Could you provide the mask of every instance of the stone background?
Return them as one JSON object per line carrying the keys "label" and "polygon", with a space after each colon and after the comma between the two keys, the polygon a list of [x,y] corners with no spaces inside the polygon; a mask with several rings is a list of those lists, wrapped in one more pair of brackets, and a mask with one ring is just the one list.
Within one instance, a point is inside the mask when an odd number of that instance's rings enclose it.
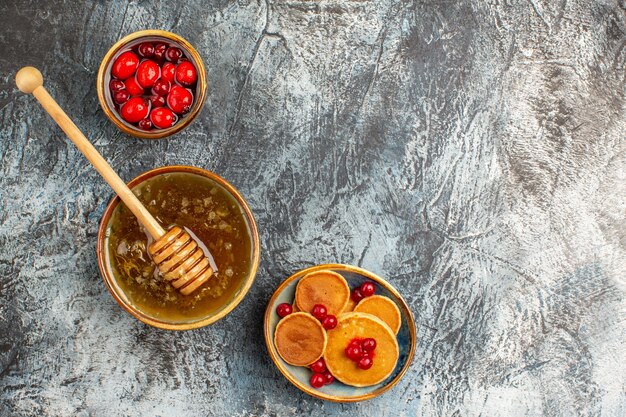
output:
{"label": "stone background", "polygon": [[[300,415],[391,416],[480,415],[626,415],[626,144],[626,2],[622,0],[212,1],[1,1],[0,8],[0,415],[154,415],[199,416]],[[31,97],[18,93],[13,82],[16,69],[27,64],[41,68],[49,90],[125,180],[161,165],[188,164],[210,169],[227,178],[246,196],[257,218],[262,238],[262,261],[255,285],[243,303],[224,320],[208,328],[182,333],[155,330],[137,321],[120,309],[104,286],[96,265],[95,242],[100,216],[113,193]],[[384,276],[404,294],[415,314],[419,339],[414,364],[399,385],[380,398],[354,405],[328,404],[303,394],[285,380],[269,360],[262,337],[262,312],[277,283],[300,268],[328,261],[355,264]],[[96,98],[95,77],[101,59],[113,43],[128,33],[145,28],[169,29],[196,45],[207,66],[211,91],[200,118],[181,134],[166,140],[143,141],[124,136],[103,115]]]}

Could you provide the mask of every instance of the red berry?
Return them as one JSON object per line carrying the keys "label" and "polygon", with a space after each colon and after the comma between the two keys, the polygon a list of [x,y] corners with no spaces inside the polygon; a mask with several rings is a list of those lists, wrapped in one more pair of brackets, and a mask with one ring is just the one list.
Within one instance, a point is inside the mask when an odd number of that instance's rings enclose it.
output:
{"label": "red berry", "polygon": [[120,114],[125,121],[132,123],[136,123],[143,119],[147,117],[149,112],[149,107],[146,103],[144,99],[140,97],[133,97],[126,102],[120,109]]}
{"label": "red berry", "polygon": [[144,88],[152,87],[157,80],[160,76],[160,68],[156,62],[149,60],[145,60],[140,63],[138,67],[136,76],[138,84]]}
{"label": "red berry", "polygon": [[373,283],[369,282],[365,282],[359,287],[360,293],[364,296],[362,297],[367,297],[372,296],[375,292],[375,287]]}
{"label": "red berry", "polygon": [[327,367],[326,367],[324,359],[321,358],[309,366],[311,370],[315,373],[323,373],[327,371]]}
{"label": "red berry", "polygon": [[311,376],[310,381],[310,385],[315,388],[320,388],[325,385],[325,380],[326,382],[324,375],[320,373],[315,373]]}
{"label": "red berry", "polygon": [[158,80],[157,80],[153,86],[151,91],[155,94],[162,96],[166,95],[170,90],[171,86],[170,82],[162,78]]}
{"label": "red berry", "polygon": [[188,112],[192,105],[193,101],[193,97],[192,93],[188,90],[182,87],[177,85],[173,85],[168,95],[166,100],[167,104],[175,113],[182,114]]}
{"label": "red berry", "polygon": [[150,119],[154,126],[158,128],[163,129],[171,127],[175,123],[177,118],[173,112],[169,109],[165,107],[160,107],[152,110],[150,114]]}
{"label": "red berry", "polygon": [[359,361],[363,356],[362,348],[358,345],[354,345],[350,344],[345,350],[345,353],[347,357],[351,360],[355,362]]}
{"label": "red berry", "polygon": [[151,130],[152,126],[152,122],[150,120],[146,118],[147,119],[143,119],[138,122],[138,127],[143,130]]}
{"label": "red berry", "polygon": [[322,320],[327,316],[327,310],[325,306],[321,304],[315,304],[311,312],[312,315],[316,318],[321,321]]}
{"label": "red berry", "polygon": [[327,315],[322,321],[322,325],[326,330],[330,330],[336,327],[337,325],[337,318],[333,315]]}
{"label": "red berry", "polygon": [[139,63],[139,58],[134,52],[130,51],[126,51],[119,56],[114,62],[111,70],[111,74],[116,78],[124,80],[130,77],[134,74],[138,67]]}
{"label": "red berry", "polygon": [[138,51],[139,55],[145,58],[149,58],[153,56],[154,54],[155,49],[153,44],[149,42],[142,42],[138,47]]}
{"label": "red berry", "polygon": [[335,379],[333,375],[329,372],[328,371],[323,374],[323,375],[325,379],[325,385],[328,385],[333,383]]}
{"label": "red berry", "polygon": [[193,85],[197,79],[197,74],[196,69],[192,63],[188,61],[184,61],[179,64],[176,69],[175,74],[176,81],[181,84],[188,87]]}
{"label": "red berry", "polygon": [[153,57],[158,61],[160,62],[164,60],[165,50],[166,52],[167,47],[168,46],[162,43],[156,43],[154,47]]}
{"label": "red berry", "polygon": [[277,306],[276,311],[277,315],[282,318],[292,313],[293,309],[291,305],[287,303],[282,303]]}
{"label": "red berry", "polygon": [[373,366],[373,361],[371,357],[367,356],[363,356],[358,362],[357,364],[358,368],[365,370],[369,369]]}
{"label": "red berry", "polygon": [[167,80],[171,83],[174,83],[176,65],[170,62],[167,62],[162,66],[161,71],[161,79]]}
{"label": "red berry", "polygon": [[169,61],[174,62],[178,62],[179,59],[183,56],[183,52],[180,48],[174,47],[170,47],[166,50],[165,54],[165,58]]}
{"label": "red berry", "polygon": [[165,106],[165,97],[154,94],[149,97],[150,103],[151,101],[152,108],[163,107]]}
{"label": "red berry", "polygon": [[364,297],[360,290],[357,288],[352,291],[351,296],[352,300],[357,303],[361,301]]}
{"label": "red berry", "polygon": [[112,81],[111,79],[109,86],[111,91],[119,91],[124,89],[125,87],[124,82],[121,82],[123,81],[113,79]]}
{"label": "red berry", "polygon": [[130,98],[130,94],[125,90],[121,90],[119,91],[115,91],[113,94],[113,99],[116,103],[121,105],[122,104],[126,102]]}
{"label": "red berry", "polygon": [[124,82],[126,90],[130,93],[131,96],[137,96],[142,95],[144,94],[144,90],[137,82],[135,78],[136,77],[132,77],[130,78],[129,78]]}
{"label": "red berry", "polygon": [[349,346],[354,346],[361,347],[361,340],[357,338],[353,338],[349,344]]}
{"label": "red berry", "polygon": [[367,352],[371,352],[375,350],[376,348],[376,340],[372,338],[367,338],[362,341],[361,346],[363,351]]}

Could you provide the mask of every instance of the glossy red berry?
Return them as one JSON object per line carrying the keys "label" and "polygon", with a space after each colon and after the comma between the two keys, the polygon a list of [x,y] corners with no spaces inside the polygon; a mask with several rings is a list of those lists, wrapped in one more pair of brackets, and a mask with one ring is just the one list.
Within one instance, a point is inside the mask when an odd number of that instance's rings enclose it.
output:
{"label": "glossy red berry", "polygon": [[282,318],[285,317],[293,312],[293,309],[291,305],[287,303],[282,303],[277,306],[276,311],[277,315]]}
{"label": "glossy red berry", "polygon": [[361,346],[357,345],[350,344],[347,348],[346,346],[345,352],[346,356],[351,360],[355,362],[359,361],[363,356],[363,352]]}
{"label": "glossy red berry", "polygon": [[176,121],[176,117],[174,113],[169,109],[165,107],[154,108],[150,113],[150,119],[153,124],[156,128],[163,129],[171,127]]}
{"label": "glossy red berry", "polygon": [[360,290],[361,289],[354,289],[351,293],[351,297],[353,301],[357,303],[361,301],[364,297]]}
{"label": "glossy red berry", "polygon": [[162,43],[156,43],[154,46],[153,58],[158,61],[161,62],[163,61],[165,57],[165,53],[167,49],[167,45],[166,45]]}
{"label": "glossy red berry", "polygon": [[180,48],[174,47],[170,47],[166,50],[165,54],[165,58],[169,61],[174,62],[178,62],[179,59],[183,56],[183,52]]}
{"label": "glossy red berry", "polygon": [[337,325],[337,318],[333,315],[327,315],[322,321],[322,325],[326,330],[330,330],[336,327]]}
{"label": "glossy red berry", "polygon": [[310,369],[315,373],[323,373],[327,371],[327,368],[324,359],[320,359],[310,365]]}
{"label": "glossy red berry", "polygon": [[366,370],[371,368],[373,364],[373,359],[368,356],[364,356],[359,359],[359,360],[357,364],[358,368],[363,369],[361,370]]}
{"label": "glossy red berry", "polygon": [[175,75],[176,81],[181,84],[188,87],[193,85],[197,79],[197,74],[196,69],[192,63],[188,61],[181,62],[176,68]]}
{"label": "glossy red berry", "polygon": [[138,127],[143,130],[151,130],[152,126],[152,121],[151,123],[150,119],[145,118],[147,119],[143,119],[138,122]]}
{"label": "glossy red berry", "polygon": [[161,79],[157,80],[153,86],[152,89],[153,94],[156,94],[162,96],[166,95],[170,90],[171,86],[170,82],[161,78]]}
{"label": "glossy red berry", "polygon": [[325,385],[325,380],[326,382],[324,375],[320,373],[315,373],[311,376],[310,381],[310,385],[315,388],[320,388]]}
{"label": "glossy red berry", "polygon": [[130,123],[136,123],[143,119],[147,117],[149,112],[149,107],[146,103],[144,99],[140,97],[133,97],[126,102],[122,106],[120,110],[120,114],[124,120]]}
{"label": "glossy red berry", "polygon": [[332,384],[335,380],[334,376],[329,372],[327,370],[323,375],[325,379],[325,385],[327,385]]}
{"label": "glossy red berry", "polygon": [[375,287],[373,283],[369,282],[365,282],[360,286],[359,290],[363,297],[367,297],[372,296],[375,292]]}
{"label": "glossy red berry", "polygon": [[366,352],[371,352],[375,350],[377,345],[375,339],[371,338],[365,338],[361,343],[362,350]]}
{"label": "glossy red berry", "polygon": [[153,44],[149,42],[142,42],[138,47],[138,54],[142,57],[146,58],[150,58],[153,57],[155,49]]}
{"label": "glossy red berry", "polygon": [[149,60],[143,60],[139,65],[137,69],[136,78],[139,85],[144,88],[148,88],[153,86],[160,76],[160,68],[156,62]]}
{"label": "glossy red berry", "polygon": [[176,65],[170,62],[167,62],[162,66],[161,71],[161,79],[167,80],[171,83],[173,83],[175,78],[175,73]]}
{"label": "glossy red berry", "polygon": [[316,318],[321,321],[322,320],[327,316],[327,310],[325,306],[321,304],[315,304],[312,310],[311,309],[311,314]]}
{"label": "glossy red berry", "polygon": [[149,98],[152,108],[163,107],[165,106],[165,97],[154,94],[149,97]]}
{"label": "glossy red berry", "polygon": [[119,91],[125,89],[125,85],[123,81],[113,79],[113,80],[110,81],[109,86],[111,91]]}
{"label": "glossy red berry", "polygon": [[115,91],[113,94],[113,98],[114,102],[120,105],[124,103],[129,100],[130,96],[130,94],[125,90],[121,90],[119,91]]}
{"label": "glossy red berry", "polygon": [[176,113],[181,114],[185,113],[189,111],[192,105],[193,101],[193,96],[190,91],[182,87],[177,85],[173,85],[167,97],[166,101],[168,106]]}
{"label": "glossy red berry", "polygon": [[138,67],[139,63],[139,58],[134,52],[130,51],[126,51],[119,56],[114,62],[111,70],[111,74],[116,78],[124,80],[130,77],[134,74]]}
{"label": "glossy red berry", "polygon": [[144,89],[139,85],[134,77],[131,77],[124,81],[126,91],[132,96],[136,96],[143,95],[144,93]]}

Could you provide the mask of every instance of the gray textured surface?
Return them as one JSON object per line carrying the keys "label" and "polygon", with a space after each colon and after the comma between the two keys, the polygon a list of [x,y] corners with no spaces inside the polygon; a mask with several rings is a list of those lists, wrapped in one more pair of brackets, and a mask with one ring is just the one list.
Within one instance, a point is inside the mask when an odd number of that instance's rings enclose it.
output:
{"label": "gray textured surface", "polygon": [[[5,2],[0,3],[0,153],[0,415],[357,415],[626,415],[626,346],[625,126],[626,5],[623,0],[321,1],[157,2]],[[139,323],[119,308],[103,285],[96,266],[95,239],[99,219],[112,193],[32,99],[17,92],[12,81],[16,70],[27,63],[42,68],[49,90],[126,180],[150,168],[170,164],[190,164],[214,170],[235,184],[246,196],[258,220],[262,239],[262,265],[250,295],[230,316],[212,327],[184,333],[159,331]],[[416,316],[418,348],[411,370],[394,390],[374,400],[353,406],[324,403],[298,392],[271,365],[262,340],[262,311],[276,284],[295,270],[324,261],[357,264],[388,278],[406,296]],[[101,57],[120,36],[143,28],[162,28],[182,34],[198,48],[208,67],[210,94],[200,119],[175,138],[150,142],[131,139],[118,132],[98,108],[94,80]]]}

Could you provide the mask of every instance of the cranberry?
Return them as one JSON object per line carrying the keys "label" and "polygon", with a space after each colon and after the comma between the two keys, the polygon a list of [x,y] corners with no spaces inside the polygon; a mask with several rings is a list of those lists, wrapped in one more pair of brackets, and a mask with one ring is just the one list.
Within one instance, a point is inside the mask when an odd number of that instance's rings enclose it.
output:
{"label": "cranberry", "polygon": [[113,99],[116,103],[121,105],[122,104],[129,100],[130,96],[130,94],[125,90],[121,90],[119,91],[115,91],[113,94]]}
{"label": "cranberry", "polygon": [[276,311],[277,315],[282,318],[292,313],[293,309],[291,305],[287,303],[282,303],[277,306]]}
{"label": "cranberry", "polygon": [[165,106],[165,97],[153,94],[149,97],[150,103],[151,101],[152,108],[163,107]]}
{"label": "cranberry", "polygon": [[123,90],[125,87],[124,82],[117,80],[113,79],[115,80],[111,80],[109,86],[111,91],[114,91],[112,92]]}
{"label": "cranberry", "polygon": [[362,356],[364,357],[361,357],[357,364],[358,368],[363,369],[361,370],[366,370],[371,368],[373,364],[373,360],[371,357],[367,356]]}
{"label": "cranberry", "polygon": [[352,290],[351,296],[352,300],[357,303],[361,301],[364,297],[359,288]]}
{"label": "cranberry", "polygon": [[327,367],[326,367],[324,359],[321,358],[309,366],[311,370],[315,373],[323,373],[327,371]]}
{"label": "cranberry", "polygon": [[364,282],[360,287],[359,289],[363,297],[367,297],[372,296],[375,292],[375,287],[373,283],[369,282]]}
{"label": "cranberry", "polygon": [[311,312],[312,315],[316,318],[321,321],[322,320],[327,316],[327,310],[325,306],[321,304],[315,304]]}
{"label": "cranberry", "polygon": [[111,74],[116,78],[123,80],[130,77],[134,74],[138,67],[139,63],[139,58],[134,52],[130,51],[126,51],[119,56],[114,62],[111,70]]}
{"label": "cranberry", "polygon": [[125,83],[126,90],[128,91],[131,96],[136,96],[143,95],[144,93],[144,89],[139,85],[134,77],[132,77],[127,79],[124,83]]}
{"label": "cranberry", "polygon": [[141,120],[138,123],[138,127],[143,130],[151,130],[152,126],[152,122],[150,121],[151,120],[146,118]]}
{"label": "cranberry", "polygon": [[347,357],[351,360],[355,362],[359,361],[363,356],[363,352],[361,347],[358,345],[356,345],[351,344],[345,349],[345,353]]}
{"label": "cranberry", "polygon": [[169,128],[175,123],[177,119],[174,113],[169,109],[165,107],[158,107],[160,108],[153,109],[150,114],[150,119],[154,126],[161,129]]}
{"label": "cranberry", "polygon": [[144,60],[138,66],[136,75],[137,81],[142,88],[147,88],[152,87],[157,80],[160,76],[160,68],[156,62],[149,60]]}
{"label": "cranberry", "polygon": [[188,61],[184,61],[179,64],[176,69],[175,74],[176,81],[181,84],[185,86],[191,86],[195,83],[197,78],[197,74],[196,69],[192,63]]}
{"label": "cranberry", "polygon": [[164,55],[166,51],[167,47],[168,46],[162,43],[158,43],[154,45],[154,50],[153,57],[158,61],[163,61],[164,59]]}
{"label": "cranberry", "polygon": [[173,85],[168,95],[166,100],[167,104],[175,113],[182,114],[188,112],[191,107],[193,100],[193,96],[190,91],[182,87],[177,85]]}
{"label": "cranberry", "polygon": [[310,381],[310,385],[315,388],[320,388],[325,385],[325,380],[326,382],[324,375],[320,373],[315,373],[311,376]]}
{"label": "cranberry", "polygon": [[337,318],[333,315],[327,315],[322,321],[322,326],[327,330],[329,330],[334,329],[337,325]]}
{"label": "cranberry", "polygon": [[145,58],[149,58],[153,56],[155,51],[155,48],[153,44],[149,42],[142,42],[138,47],[138,51],[139,55]]}
{"label": "cranberry", "polygon": [[376,340],[372,338],[367,338],[362,341],[361,346],[363,351],[367,352],[371,352],[375,350],[377,345]]}
{"label": "cranberry", "polygon": [[171,86],[170,82],[161,78],[161,79],[157,80],[153,86],[151,91],[155,94],[162,96],[166,95],[170,90]]}
{"label": "cranberry", "polygon": [[334,376],[329,372],[328,371],[324,373],[323,374],[323,375],[325,379],[325,385],[327,385],[332,384],[335,380]]}
{"label": "cranberry", "polygon": [[170,62],[167,62],[162,66],[161,71],[161,79],[167,80],[171,83],[174,83],[176,65]]}
{"label": "cranberry", "polygon": [[174,47],[170,47],[166,50],[165,54],[165,58],[169,61],[174,62],[178,62],[179,59],[183,56],[183,52],[180,48]]}
{"label": "cranberry", "polygon": [[131,123],[136,123],[143,119],[147,117],[149,112],[149,107],[146,103],[144,99],[140,97],[134,97],[130,99],[121,107],[120,112],[121,115],[124,120]]}

